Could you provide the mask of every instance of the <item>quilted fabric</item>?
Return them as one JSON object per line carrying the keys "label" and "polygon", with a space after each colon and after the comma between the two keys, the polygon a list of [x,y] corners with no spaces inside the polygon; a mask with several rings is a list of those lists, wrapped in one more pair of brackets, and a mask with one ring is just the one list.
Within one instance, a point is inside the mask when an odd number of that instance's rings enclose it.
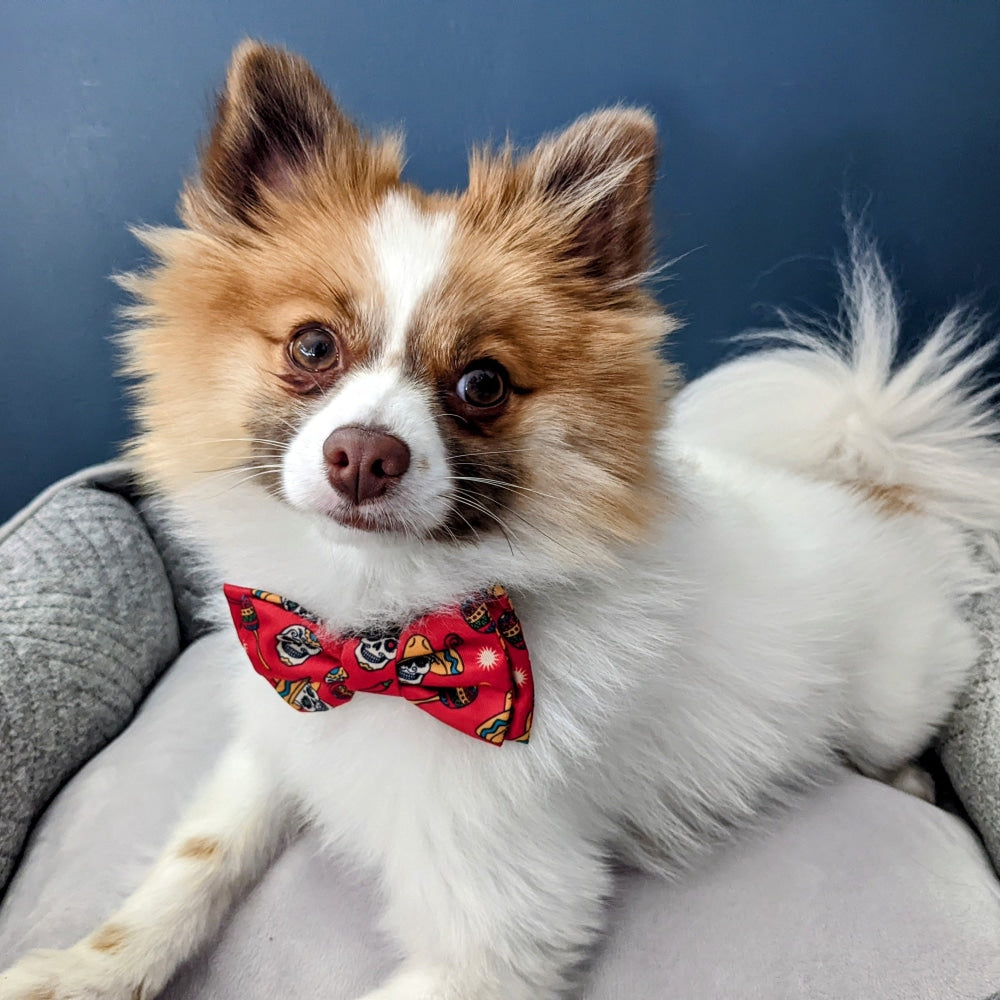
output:
{"label": "quilted fabric", "polygon": [[982,651],[968,686],[958,702],[944,733],[939,749],[941,759],[960,799],[983,839],[996,870],[1000,874],[1000,588],[974,597],[970,607],[970,615],[981,635]]}
{"label": "quilted fabric", "polygon": [[132,505],[122,497],[81,483],[55,491],[0,537],[0,875],[0,891],[9,879],[31,825],[63,783],[126,726],[150,685],[179,652],[179,631],[171,587],[160,555]]}

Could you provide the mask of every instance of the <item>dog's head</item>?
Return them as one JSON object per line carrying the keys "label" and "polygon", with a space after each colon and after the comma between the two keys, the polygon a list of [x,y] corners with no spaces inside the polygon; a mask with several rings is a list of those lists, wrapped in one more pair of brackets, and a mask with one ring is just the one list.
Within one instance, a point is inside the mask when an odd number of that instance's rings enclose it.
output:
{"label": "dog's head", "polygon": [[320,525],[321,537],[353,547],[403,546],[542,551],[559,562],[601,560],[619,544],[641,538],[663,499],[653,461],[654,439],[674,378],[656,350],[671,324],[642,286],[651,254],[651,198],[656,148],[654,123],[644,111],[619,107],[589,115],[520,156],[508,146],[472,155],[468,190],[459,194],[426,194],[401,181],[401,143],[396,135],[367,136],[346,118],[307,63],[284,51],[248,42],[236,49],[197,176],[182,193],[182,228],[145,230],[141,235],[159,259],[151,270],[122,279],[137,299],[126,344],[129,371],[135,376],[140,428],[132,455],[149,483],[188,505],[232,506],[240,494],[266,495],[299,524]]}

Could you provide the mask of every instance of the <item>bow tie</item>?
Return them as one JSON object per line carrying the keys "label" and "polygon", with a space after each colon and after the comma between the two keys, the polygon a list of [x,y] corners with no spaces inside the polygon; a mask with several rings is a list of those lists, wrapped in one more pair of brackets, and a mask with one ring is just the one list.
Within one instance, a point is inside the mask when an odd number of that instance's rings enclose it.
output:
{"label": "bow tie", "polygon": [[468,735],[500,746],[505,740],[528,742],[533,706],[533,684],[530,661],[521,626],[506,592],[500,585],[474,595],[459,605],[432,612],[398,630],[330,635],[316,616],[301,606],[276,594],[226,584],[224,588],[238,636],[255,670],[268,680],[286,703],[303,712],[320,712],[349,703],[358,692],[400,696],[439,720]]}

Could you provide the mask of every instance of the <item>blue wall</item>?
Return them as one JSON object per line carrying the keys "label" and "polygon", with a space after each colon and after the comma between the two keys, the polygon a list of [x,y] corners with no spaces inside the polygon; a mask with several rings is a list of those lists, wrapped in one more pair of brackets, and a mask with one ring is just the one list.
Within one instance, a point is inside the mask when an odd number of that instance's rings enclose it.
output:
{"label": "blue wall", "polygon": [[988,308],[1000,304],[1000,4],[993,2],[706,0],[643,2],[425,0],[419,3],[328,0],[197,2],[189,0],[6,0],[0,8],[0,310],[0,520],[61,473],[112,455],[129,430],[109,337],[121,296],[106,277],[142,260],[127,223],[168,221],[232,45],[245,34],[283,43],[311,58],[348,110],[369,124],[404,125],[409,133],[409,177],[426,186],[460,187],[469,143],[508,132],[524,143],[596,106],[623,100],[649,105],[658,115],[665,143],[657,205],[661,256],[682,256],[660,294],[687,322],[673,353],[695,374],[724,353],[723,336],[766,319],[768,305],[832,307],[835,283],[830,256],[843,247],[840,212],[844,197],[863,207],[907,292],[914,326],[942,312],[957,296],[978,295]]}

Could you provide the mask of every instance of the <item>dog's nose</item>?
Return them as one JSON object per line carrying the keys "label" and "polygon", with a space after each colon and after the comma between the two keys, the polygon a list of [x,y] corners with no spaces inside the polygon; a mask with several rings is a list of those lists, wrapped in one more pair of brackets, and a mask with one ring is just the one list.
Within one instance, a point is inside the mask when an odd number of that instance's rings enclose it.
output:
{"label": "dog's nose", "polygon": [[380,496],[398,482],[410,466],[410,452],[406,443],[396,437],[375,429],[362,426],[346,426],[333,431],[324,442],[322,450],[327,467],[327,476],[330,483],[340,494],[355,504]]}

